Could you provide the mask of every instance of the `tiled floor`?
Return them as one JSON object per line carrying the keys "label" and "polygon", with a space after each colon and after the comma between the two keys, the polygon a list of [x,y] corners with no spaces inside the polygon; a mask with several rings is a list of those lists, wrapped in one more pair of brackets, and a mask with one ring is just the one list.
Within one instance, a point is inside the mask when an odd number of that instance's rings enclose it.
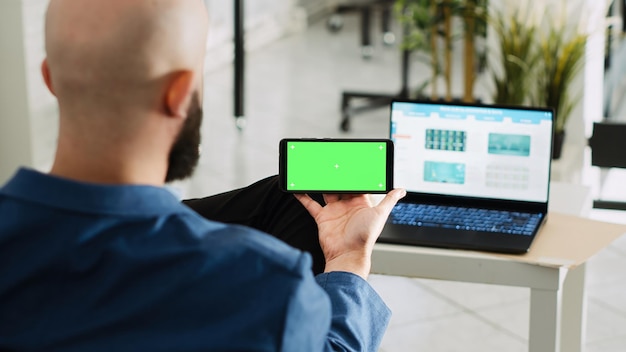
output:
{"label": "tiled floor", "polygon": [[[250,54],[247,63],[246,114],[249,123],[243,133],[236,130],[232,116],[232,68],[227,66],[208,73],[205,82],[205,120],[203,130],[204,141],[201,164],[193,179],[177,186],[187,196],[203,196],[245,185],[278,171],[277,147],[280,138],[305,136],[320,137],[387,137],[387,110],[380,109],[360,115],[352,122],[352,131],[346,135],[339,131],[339,107],[341,90],[348,89],[393,93],[400,87],[398,48],[377,45],[375,57],[367,62],[360,58],[356,18],[347,17],[343,31],[336,35],[328,34],[323,23],[315,24],[307,31],[291,36]],[[527,351],[529,295],[528,289],[372,275],[371,282],[393,309],[394,315],[381,347],[381,351]],[[588,263],[588,297],[587,352],[626,351],[626,241],[623,237]],[[626,222],[626,213],[593,211],[592,216],[602,220]],[[426,72],[421,64],[415,62],[411,74],[412,85],[422,79]],[[613,190],[621,191],[624,177],[612,179]],[[579,179],[586,180],[595,178],[592,174]],[[486,91],[478,84],[478,92]]]}

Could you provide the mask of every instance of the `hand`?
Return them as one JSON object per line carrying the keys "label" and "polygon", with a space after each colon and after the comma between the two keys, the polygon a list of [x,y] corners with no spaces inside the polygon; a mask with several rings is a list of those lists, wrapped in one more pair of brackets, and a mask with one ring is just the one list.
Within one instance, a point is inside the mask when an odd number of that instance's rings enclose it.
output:
{"label": "hand", "polygon": [[324,195],[326,206],[322,206],[305,194],[296,194],[296,197],[314,218],[318,226],[320,244],[326,260],[325,272],[336,271],[343,271],[352,272],[366,279],[371,267],[371,254],[375,243],[391,211],[399,199],[405,196],[406,191],[402,189],[395,189],[387,194],[385,198],[376,206],[372,206],[371,202],[367,195],[357,195],[339,194]]}

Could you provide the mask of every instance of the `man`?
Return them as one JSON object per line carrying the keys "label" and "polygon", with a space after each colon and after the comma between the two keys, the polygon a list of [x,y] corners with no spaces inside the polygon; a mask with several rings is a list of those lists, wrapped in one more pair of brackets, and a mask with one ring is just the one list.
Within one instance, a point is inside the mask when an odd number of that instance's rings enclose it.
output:
{"label": "man", "polygon": [[[59,101],[60,121],[58,145],[53,167],[48,175],[22,168],[0,191],[0,344],[0,350],[91,351],[267,351],[376,350],[388,321],[390,311],[367,283],[372,247],[391,209],[404,192],[393,190],[378,206],[372,207],[366,196],[325,195],[322,204],[303,194],[297,197],[304,208],[289,198],[301,214],[305,207],[316,223],[323,257],[323,273],[313,277],[311,256],[255,229],[206,220],[163,189],[164,182],[189,176],[197,162],[200,137],[203,53],[208,20],[201,0],[51,0],[46,18],[46,59],[42,66],[44,81]],[[248,188],[212,198],[187,202],[206,217],[219,218],[236,212],[225,209],[250,204],[244,197],[261,192],[277,212],[282,195],[272,198],[272,178]],[[259,226],[277,229],[289,240],[298,236],[277,225],[278,215],[271,222],[249,221]],[[249,220],[229,218],[223,221],[245,223]]]}

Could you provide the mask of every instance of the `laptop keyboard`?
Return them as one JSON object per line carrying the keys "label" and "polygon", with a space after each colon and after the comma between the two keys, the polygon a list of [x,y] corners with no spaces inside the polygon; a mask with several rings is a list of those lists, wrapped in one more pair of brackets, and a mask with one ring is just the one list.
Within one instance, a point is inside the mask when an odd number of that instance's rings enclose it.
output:
{"label": "laptop keyboard", "polygon": [[435,205],[402,203],[396,205],[393,210],[390,217],[391,223],[404,225],[447,228],[512,234],[521,235],[531,235],[536,227],[542,219],[542,214],[538,213],[524,213],[507,211]]}

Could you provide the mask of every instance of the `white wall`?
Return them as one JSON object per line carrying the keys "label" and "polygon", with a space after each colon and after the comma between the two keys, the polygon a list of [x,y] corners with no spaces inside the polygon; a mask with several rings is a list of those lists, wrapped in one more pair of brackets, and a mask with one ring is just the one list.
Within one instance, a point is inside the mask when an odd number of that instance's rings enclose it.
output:
{"label": "white wall", "polygon": [[0,111],[0,183],[6,181],[14,172],[19,165],[33,165],[33,151],[30,135],[30,124],[27,94],[27,86],[25,74],[25,50],[21,39],[24,34],[23,27],[22,4],[21,0],[5,0],[0,2],[0,54]]}
{"label": "white wall", "polygon": [[[306,26],[306,13],[292,0],[243,0],[246,33],[245,40],[246,49],[251,52],[292,32],[300,30]],[[221,0],[204,0],[209,13],[210,22],[207,49],[206,71],[210,71],[232,61],[234,56],[234,50],[232,40],[234,32],[234,2]]]}
{"label": "white wall", "polygon": [[58,131],[58,110],[56,100],[44,84],[40,71],[41,64],[45,57],[44,30],[44,18],[48,0],[22,0],[23,8],[23,18],[25,58],[25,74],[27,85],[27,97],[29,105],[29,113],[31,125],[31,131],[33,150],[33,167],[42,170],[47,170],[51,167],[55,151]]}
{"label": "white wall", "polygon": [[40,74],[40,66],[44,57],[43,18],[48,0],[2,0],[0,4],[0,49],[2,60],[0,64],[0,133],[0,184],[12,175],[20,165],[45,170],[51,166],[56,145],[58,115],[55,101],[45,86]]}
{"label": "white wall", "polygon": [[605,0],[585,0],[586,5],[591,10],[584,16],[590,20],[587,24],[587,31],[591,34],[587,42],[584,75],[581,84],[584,85],[584,92],[582,97],[583,111],[583,131],[585,139],[591,137],[593,128],[593,122],[600,121],[603,119],[604,85],[604,60],[606,40],[605,34],[606,22],[606,17],[608,10],[608,2]]}

